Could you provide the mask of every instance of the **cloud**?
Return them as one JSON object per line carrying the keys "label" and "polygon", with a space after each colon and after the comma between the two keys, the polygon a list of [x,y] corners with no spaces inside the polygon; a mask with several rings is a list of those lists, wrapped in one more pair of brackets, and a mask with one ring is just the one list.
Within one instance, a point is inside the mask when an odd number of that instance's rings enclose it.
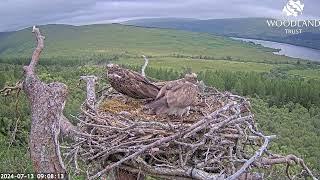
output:
{"label": "cloud", "polygon": [[[149,17],[180,17],[206,19],[223,18],[246,17],[277,17],[281,16],[282,7],[286,4],[287,0],[233,0],[227,0],[223,1],[219,0],[52,0],[48,1],[40,0],[0,0],[0,31],[16,30],[37,24],[38,25],[43,24],[58,23],[78,25],[97,23],[102,23],[117,22],[125,20]],[[319,17],[319,12],[317,8],[320,4],[319,0],[305,0],[305,6],[304,17]]]}

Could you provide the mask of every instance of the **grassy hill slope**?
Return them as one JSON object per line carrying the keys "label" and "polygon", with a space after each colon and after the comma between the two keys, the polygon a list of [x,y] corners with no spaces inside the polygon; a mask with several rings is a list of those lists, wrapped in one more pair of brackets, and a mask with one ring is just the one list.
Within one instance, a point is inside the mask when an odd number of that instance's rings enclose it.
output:
{"label": "grassy hill slope", "polygon": [[[287,62],[290,58],[280,56],[272,55],[271,49],[240,42],[227,38],[206,34],[164,29],[144,28],[114,24],[109,25],[92,25],[76,27],[67,25],[48,25],[40,27],[46,37],[46,46],[43,57],[74,56],[107,55],[111,54],[133,56],[140,56],[144,54],[152,56],[167,56],[180,54],[188,56],[209,56],[213,59],[222,60],[226,58],[236,60],[261,62],[266,61],[270,61],[279,62],[283,61]],[[30,35],[31,27],[23,30],[11,33],[0,42],[0,57],[28,57],[31,53],[34,46],[34,37]]]}
{"label": "grassy hill slope", "polygon": [[[286,34],[284,27],[278,28],[273,28],[268,26],[267,21],[271,18],[233,18],[229,19],[221,19],[199,20],[189,20],[187,21],[183,19],[182,20],[176,19],[145,19],[135,20],[124,22],[126,24],[148,27],[168,28],[198,32],[203,32],[221,35],[248,38],[265,40],[269,40],[278,42],[282,42],[291,44],[320,49],[320,32],[318,28],[311,28],[303,29],[303,33],[298,35],[294,35]],[[313,38],[310,38],[310,34],[311,34]]]}
{"label": "grassy hill slope", "polygon": [[9,32],[0,32],[0,41],[2,37],[3,38],[9,35],[11,33]]}
{"label": "grassy hill slope", "polygon": [[[145,28],[128,25],[112,24],[106,25],[90,25],[82,26],[60,25],[50,25],[40,26],[41,30],[46,37],[45,46],[41,63],[46,64],[68,64],[64,62],[68,60],[70,65],[76,65],[90,63],[94,62],[99,63],[105,63],[108,61],[117,61],[122,64],[139,65],[143,63],[141,56],[143,54],[149,56],[150,62],[150,67],[167,67],[182,70],[189,68],[197,72],[201,70],[215,70],[269,72],[273,69],[281,68],[295,75],[301,75],[305,77],[318,78],[310,71],[317,71],[319,70],[295,68],[296,63],[304,64],[311,63],[296,59],[272,54],[274,49],[266,48],[255,44],[237,41],[230,38],[204,33],[165,29]],[[25,64],[29,59],[34,47],[34,38],[31,33],[31,27],[23,30],[3,34],[2,39],[0,39],[0,62],[15,64]],[[184,19],[185,22],[195,21],[192,19]]]}

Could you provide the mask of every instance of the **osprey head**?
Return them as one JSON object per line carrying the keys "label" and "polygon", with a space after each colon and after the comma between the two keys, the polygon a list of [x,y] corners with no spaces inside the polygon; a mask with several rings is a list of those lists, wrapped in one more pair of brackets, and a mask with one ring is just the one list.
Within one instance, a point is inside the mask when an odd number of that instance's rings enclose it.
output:
{"label": "osprey head", "polygon": [[189,74],[186,74],[184,78],[185,80],[189,82],[194,83],[194,84],[198,82],[197,78],[197,74],[193,73]]}
{"label": "osprey head", "polygon": [[108,71],[108,74],[114,73],[116,71],[120,68],[120,66],[116,64],[108,64],[106,67]]}
{"label": "osprey head", "polygon": [[121,67],[119,65],[110,63],[110,64],[107,65],[107,69],[112,69]]}

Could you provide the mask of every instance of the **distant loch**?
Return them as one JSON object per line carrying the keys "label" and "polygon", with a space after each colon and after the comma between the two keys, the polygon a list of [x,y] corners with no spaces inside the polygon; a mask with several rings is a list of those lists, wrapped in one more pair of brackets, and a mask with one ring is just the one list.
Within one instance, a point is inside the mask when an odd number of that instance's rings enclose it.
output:
{"label": "distant loch", "polygon": [[280,49],[280,51],[278,52],[274,52],[274,54],[283,55],[290,57],[303,59],[307,60],[320,62],[320,50],[310,48],[299,46],[284,43],[280,43],[271,41],[260,40],[254,39],[241,38],[231,37],[230,38],[247,42],[252,42],[256,44],[260,44],[263,46],[276,49]]}

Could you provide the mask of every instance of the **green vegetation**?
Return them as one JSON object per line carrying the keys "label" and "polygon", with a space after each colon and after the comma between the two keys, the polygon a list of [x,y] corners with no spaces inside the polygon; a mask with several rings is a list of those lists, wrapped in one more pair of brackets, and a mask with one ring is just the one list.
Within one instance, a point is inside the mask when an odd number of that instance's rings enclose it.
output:
{"label": "green vegetation", "polygon": [[289,69],[288,74],[292,75],[296,75],[298,76],[300,75],[307,78],[316,79],[320,78],[320,74],[319,70],[315,69],[311,69],[310,68],[306,69],[298,69],[290,70]]}
{"label": "green vegetation", "polygon": [[0,142],[3,146],[0,146],[0,163],[1,161],[0,168],[0,172],[4,173],[5,172],[10,173],[8,172],[25,173],[29,173],[33,172],[33,170],[31,160],[28,153],[28,147],[26,146],[18,146],[8,147],[8,139],[1,134],[0,135]]}
{"label": "green vegetation", "polygon": [[[203,56],[208,59],[219,60],[229,60],[246,62],[293,63],[297,61],[283,56],[278,56],[272,55],[272,49],[241,42],[227,38],[207,34],[193,33],[182,31],[168,30],[118,25],[94,25],[77,27],[64,25],[49,25],[40,27],[43,33],[46,37],[46,46],[41,58],[49,58],[54,57],[58,60],[59,58],[68,59],[76,59],[83,62],[94,59],[99,60],[103,57],[113,56],[116,58],[122,57],[126,58],[131,57],[139,57],[143,54],[150,56],[195,57]],[[0,42],[0,57],[7,58],[11,58],[22,57],[28,59],[34,47],[34,38],[30,35],[31,27],[17,32],[11,33]]]}
{"label": "green vegetation", "polygon": [[237,37],[256,39],[267,40],[286,43],[296,45],[308,47],[316,49],[320,49],[320,32],[318,28],[309,27],[307,28],[303,28],[303,33],[294,35],[285,33],[287,28],[282,26],[281,28],[275,27],[269,27],[266,20],[274,20],[270,18],[239,18],[221,19],[217,19],[201,20],[195,19],[163,18],[165,19],[159,18],[150,19],[146,19],[132,20],[123,23],[126,24],[147,27],[151,27],[166,28],[199,32],[209,33],[219,35]]}
{"label": "green vegetation", "polygon": [[[266,64],[251,62],[239,62],[224,60],[208,60],[198,59],[178,58],[168,57],[164,58],[160,57],[156,57],[154,58],[150,58],[150,62],[149,66],[155,68],[171,68],[179,70],[182,70],[186,68],[191,68],[192,71],[199,72],[205,70],[221,70],[234,71],[249,72],[253,71],[258,72],[268,72],[275,66],[271,64]],[[120,58],[116,63],[127,65],[131,65],[135,66],[144,64],[141,58]]]}
{"label": "green vegetation", "polygon": [[[273,55],[271,49],[206,34],[190,33],[182,31],[166,30],[117,25],[96,25],[79,27],[59,25],[48,25],[40,28],[46,33],[45,51],[40,61],[38,72],[40,78],[46,82],[59,81],[68,85],[69,95],[64,114],[73,120],[71,115],[77,115],[80,104],[85,98],[84,85],[77,86],[79,76],[91,74],[100,77],[101,83],[98,88],[102,88],[105,83],[104,74],[104,65],[109,62],[114,62],[139,71],[143,61],[142,54],[149,56],[150,64],[146,71],[147,75],[156,79],[167,80],[179,78],[186,72],[191,70],[199,74],[199,79],[203,80],[207,85],[215,86],[222,91],[230,91],[234,93],[247,96],[252,99],[252,104],[259,127],[269,134],[277,134],[278,138],[271,147],[273,151],[285,154],[292,153],[304,158],[308,165],[319,175],[320,171],[320,78],[320,66],[312,62],[302,61],[282,56]],[[27,150],[28,133],[30,128],[30,113],[27,101],[23,93],[21,93],[16,112],[16,97],[0,97],[0,139],[1,143],[0,152],[0,171],[23,172],[32,172]],[[6,85],[12,85],[22,77],[22,65],[28,63],[34,47],[34,40],[29,29],[8,34],[0,43],[0,89]],[[20,117],[15,142],[8,148],[17,117]]]}
{"label": "green vegetation", "polygon": [[262,128],[266,133],[271,134],[276,134],[278,138],[272,143],[271,150],[275,152],[279,152],[283,154],[291,154],[293,153],[298,156],[305,159],[308,165],[312,165],[319,178],[320,166],[319,168],[320,160],[320,156],[319,152],[320,142],[319,135],[320,137],[320,129],[319,131],[320,123],[319,119],[320,117],[320,110],[319,106],[312,106],[309,110],[299,104],[290,102],[280,107],[272,106],[270,107],[267,103],[260,99],[254,98],[252,101],[253,109],[255,113],[256,120],[260,128]]}

